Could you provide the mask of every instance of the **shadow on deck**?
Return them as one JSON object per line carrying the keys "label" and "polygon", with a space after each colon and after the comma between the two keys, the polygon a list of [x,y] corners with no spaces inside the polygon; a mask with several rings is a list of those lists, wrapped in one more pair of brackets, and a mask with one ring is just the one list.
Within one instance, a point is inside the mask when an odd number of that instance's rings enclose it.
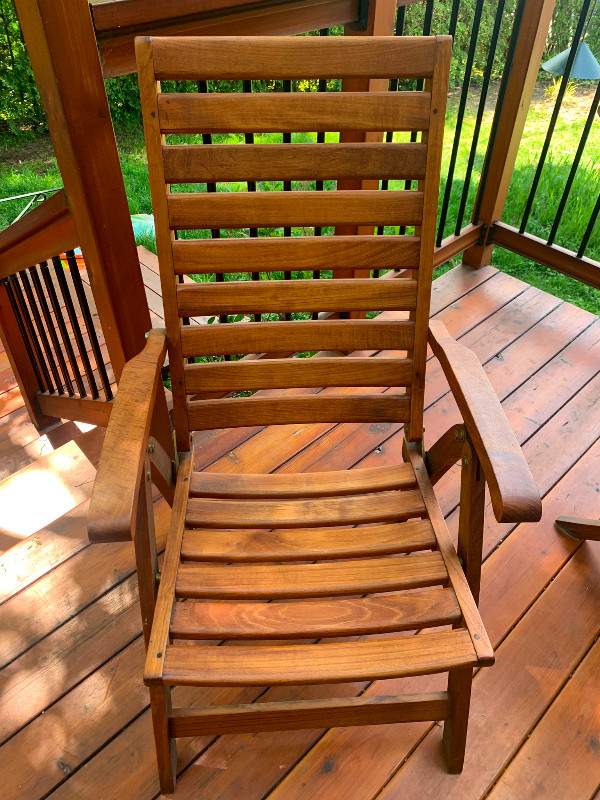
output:
{"label": "shadow on deck", "polygon": [[[490,267],[478,271],[457,267],[434,283],[432,313],[480,357],[520,441],[544,499],[544,514],[540,524],[498,525],[487,507],[480,611],[498,655],[496,665],[475,677],[465,769],[461,776],[446,774],[441,756],[441,727],[428,723],[181,740],[176,798],[210,800],[335,800],[466,799],[518,800],[522,798],[592,800],[600,784],[600,641],[600,543],[582,543],[560,536],[553,527],[557,515],[598,517],[600,502],[600,319]],[[131,545],[88,545],[85,501],[5,553],[0,562],[2,692],[0,703],[0,767],[4,798],[70,800],[150,800],[159,796],[147,694],[141,680],[143,651]],[[209,432],[199,436],[198,467],[219,471],[310,471],[389,464],[401,459],[401,425],[321,425]],[[437,361],[429,361],[426,396],[425,437],[428,445],[459,418]],[[438,679],[409,679],[351,686],[351,692],[378,693],[436,689]],[[457,529],[458,469],[438,483],[437,493],[453,533]],[[327,693],[327,687],[312,690],[270,689],[259,695],[266,699]],[[163,500],[155,503],[160,544],[164,544],[168,518]],[[236,699],[236,690],[206,690],[203,701]],[[10,434],[12,409],[1,418],[0,448]]]}

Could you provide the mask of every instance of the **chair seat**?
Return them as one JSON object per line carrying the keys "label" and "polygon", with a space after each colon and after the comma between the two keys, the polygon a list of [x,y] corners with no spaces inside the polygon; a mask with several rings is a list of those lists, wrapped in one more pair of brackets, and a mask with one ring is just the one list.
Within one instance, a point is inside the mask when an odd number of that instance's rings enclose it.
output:
{"label": "chair seat", "polygon": [[[179,542],[170,606],[164,608],[170,633],[159,680],[164,684],[239,685],[266,685],[340,682],[423,674],[477,665],[478,657],[453,586],[444,550],[440,545],[412,464],[404,464],[350,471],[304,474],[240,475],[194,472],[189,478],[179,531],[170,531]],[[226,647],[215,648],[210,640],[226,640]],[[148,683],[157,682],[156,672],[146,676]]]}

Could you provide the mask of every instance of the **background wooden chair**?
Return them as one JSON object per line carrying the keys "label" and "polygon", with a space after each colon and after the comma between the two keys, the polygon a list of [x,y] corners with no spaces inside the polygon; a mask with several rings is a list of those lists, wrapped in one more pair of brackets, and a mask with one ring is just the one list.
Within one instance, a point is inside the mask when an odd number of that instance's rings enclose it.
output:
{"label": "background wooden chair", "polygon": [[[98,542],[133,537],[136,546],[142,614],[148,647],[145,680],[149,686],[162,791],[174,791],[176,736],[442,719],[449,771],[462,769],[473,667],[493,663],[492,650],[476,607],[481,563],[485,474],[498,520],[538,520],[540,498],[514,436],[475,356],[452,340],[440,322],[429,326],[429,342],[443,367],[464,417],[423,458],[423,395],[440,161],[451,46],[449,38],[299,38],[139,39],[136,44],[167,331],[151,331],[146,349],[126,366],[111,417],[90,509],[90,537]],[[203,429],[298,422],[373,422],[405,423],[405,444],[396,466],[317,474],[225,475],[194,472],[190,434]],[[363,681],[448,671],[448,691],[413,695],[236,704],[227,707],[171,708],[171,687],[181,685],[246,687]],[[150,435],[153,404],[167,347],[172,378],[173,416],[179,461],[169,537],[155,606],[156,562],[149,488],[152,468],[168,484],[170,465]],[[463,472],[458,556],[433,493],[433,484],[460,458]],[[394,92],[339,91],[338,78],[382,81],[384,91],[390,78],[425,80],[423,88]],[[259,93],[248,81],[329,79],[328,92]],[[160,93],[163,81],[226,81],[230,91]],[[243,191],[234,182],[301,181],[310,183],[296,191]],[[246,353],[351,352],[347,357],[238,359]],[[241,143],[199,144],[198,135],[236,133]],[[177,230],[213,230],[212,239],[176,239]],[[379,190],[381,179],[412,180],[414,188]],[[410,141],[381,141],[381,130],[419,134]],[[216,280],[189,285],[178,282],[182,274],[216,275]],[[187,327],[185,318],[211,314],[222,323]],[[281,143],[255,143],[250,134],[283,133]],[[376,269],[406,270],[398,277],[384,281],[369,276]],[[375,226],[396,226],[404,235],[372,236]],[[318,143],[291,141],[291,134],[319,132]],[[355,133],[324,143],[322,133],[350,130]],[[177,191],[184,184],[207,184],[208,192]],[[257,235],[257,229],[284,228],[284,236]],[[258,280],[260,273],[286,273],[285,280]],[[173,134],[192,134],[192,143],[170,143]],[[326,224],[347,235],[319,235]],[[247,235],[219,237],[218,232],[233,230]],[[371,320],[363,315],[368,311],[389,312]],[[323,181],[336,181],[338,188],[323,188]]]}

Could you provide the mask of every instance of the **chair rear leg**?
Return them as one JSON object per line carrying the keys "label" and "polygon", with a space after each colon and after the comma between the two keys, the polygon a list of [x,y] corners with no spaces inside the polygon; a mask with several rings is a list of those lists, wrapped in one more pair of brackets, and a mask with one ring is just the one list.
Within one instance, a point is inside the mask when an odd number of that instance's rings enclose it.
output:
{"label": "chair rear leg", "polygon": [[175,738],[169,736],[168,729],[168,713],[171,707],[171,687],[157,685],[149,687],[155,743],[161,792],[165,794],[171,794],[175,790],[177,755]]}
{"label": "chair rear leg", "polygon": [[452,715],[444,722],[443,740],[448,770],[452,775],[462,772],[465,753],[473,672],[471,666],[449,671],[448,690],[452,703]]}

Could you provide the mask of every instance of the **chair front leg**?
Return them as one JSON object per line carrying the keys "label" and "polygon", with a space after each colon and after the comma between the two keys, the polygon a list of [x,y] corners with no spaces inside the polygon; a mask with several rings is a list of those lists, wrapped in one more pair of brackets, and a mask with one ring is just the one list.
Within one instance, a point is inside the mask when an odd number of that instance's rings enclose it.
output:
{"label": "chair front leg", "polygon": [[483,538],[485,499],[485,480],[480,462],[474,447],[467,435],[462,450],[460,504],[458,543],[457,552],[474,599],[477,604],[479,600]]}

